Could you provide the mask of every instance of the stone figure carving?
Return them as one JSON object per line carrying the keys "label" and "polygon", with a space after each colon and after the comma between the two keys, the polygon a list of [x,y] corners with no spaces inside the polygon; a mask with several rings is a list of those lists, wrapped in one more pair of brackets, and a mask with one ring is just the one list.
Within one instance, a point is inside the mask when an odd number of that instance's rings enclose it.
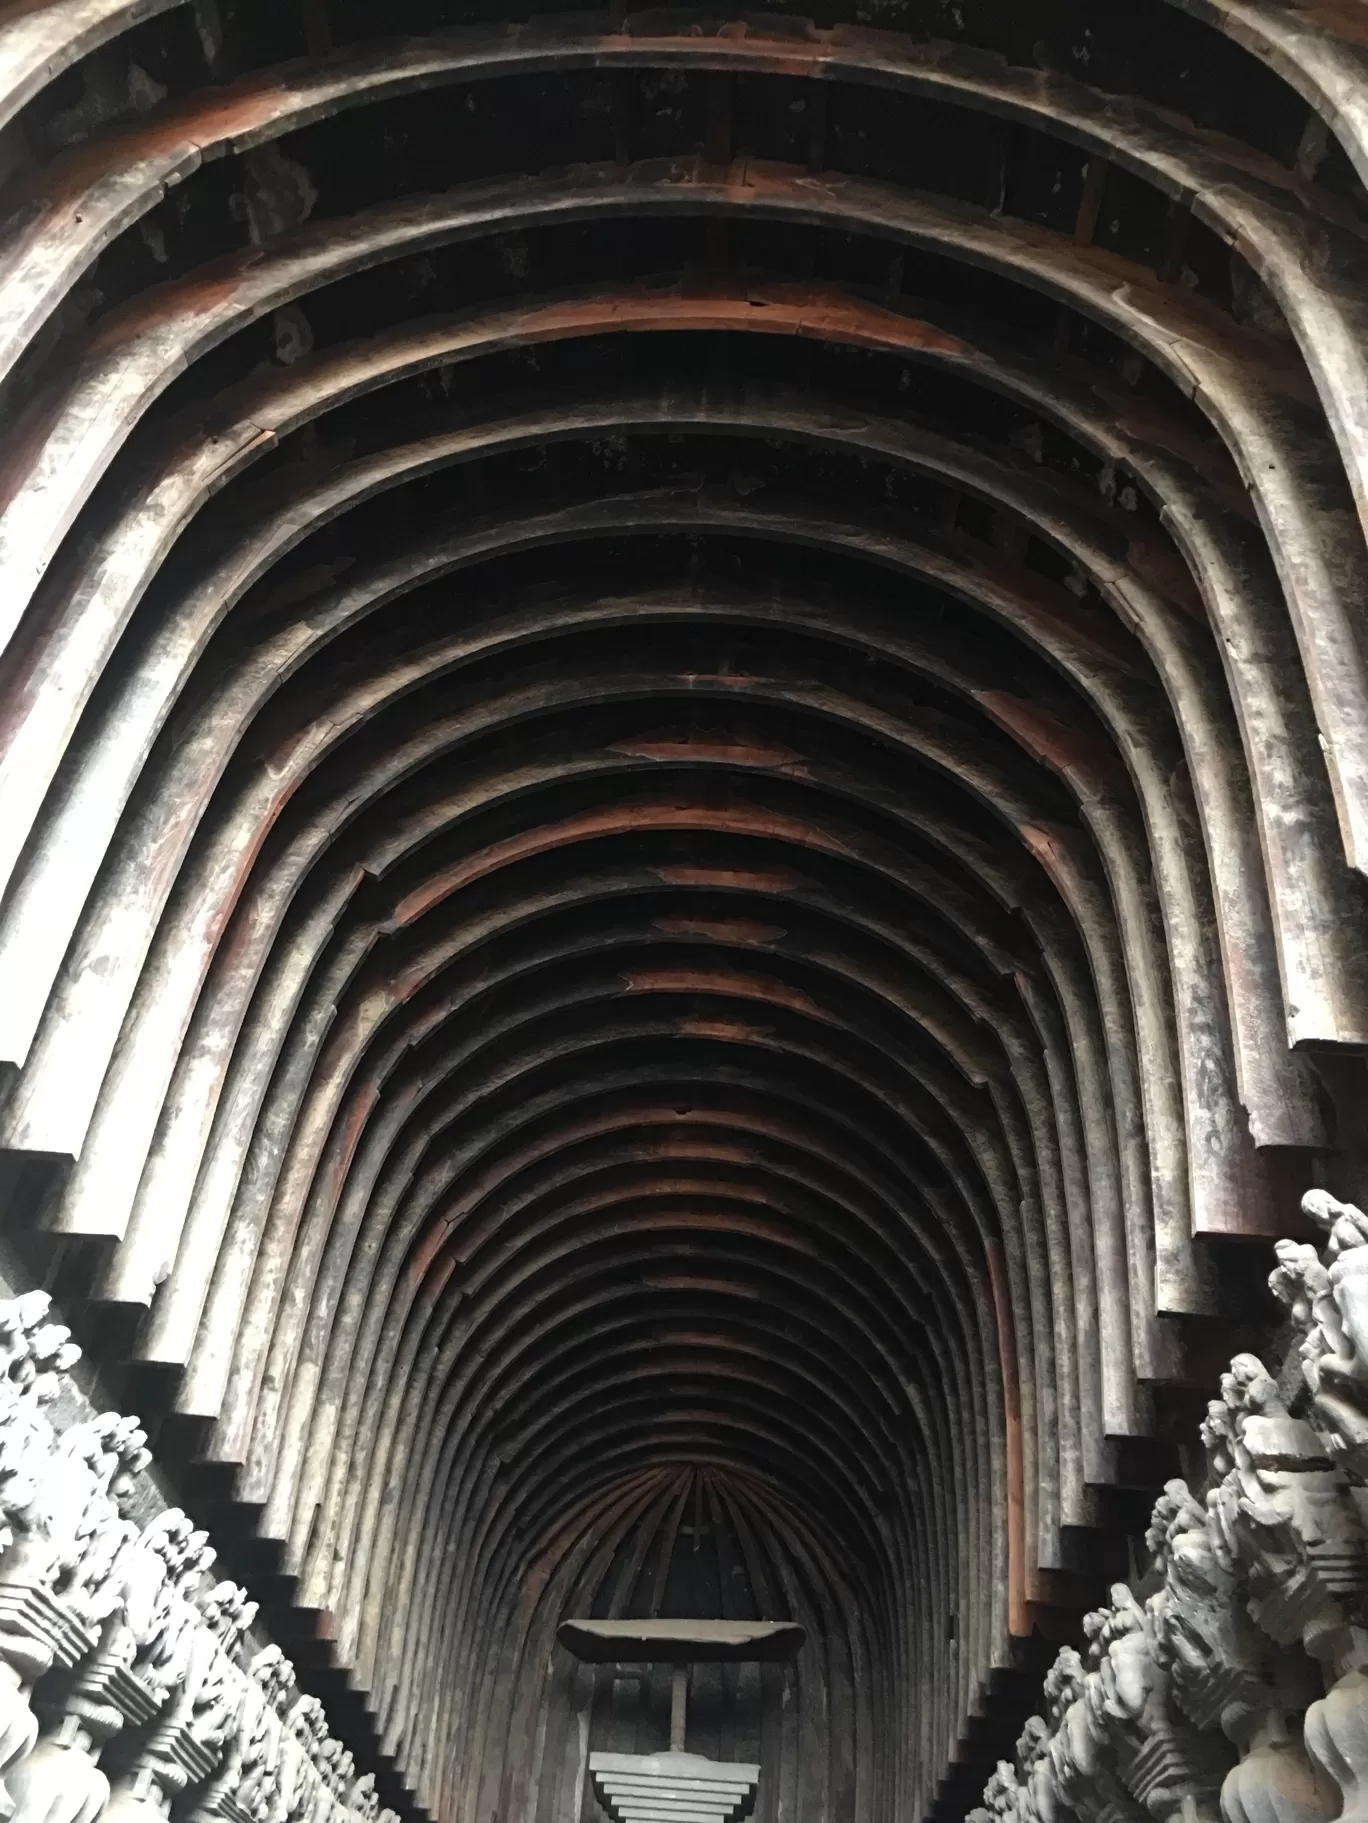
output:
{"label": "stone figure carving", "polygon": [[1340,1202],[1323,1190],[1312,1190],[1302,1198],[1302,1209],[1328,1236],[1322,1260],[1311,1246],[1284,1241],[1277,1244],[1279,1266],[1269,1282],[1275,1294],[1288,1306],[1294,1325],[1306,1330],[1301,1352],[1305,1375],[1313,1395],[1315,1416],[1327,1433],[1327,1442],[1360,1473],[1368,1463],[1368,1216],[1353,1205]]}
{"label": "stone figure carving", "polygon": [[205,1787],[193,1811],[194,1823],[209,1823],[209,1819],[225,1818],[228,1823],[269,1823],[282,1814],[282,1763],[283,1719],[297,1695],[293,1665],[274,1644],[255,1654],[248,1664],[242,1705],[234,1734],[218,1773]]}
{"label": "stone figure carving", "polygon": [[37,1477],[47,1465],[56,1437],[44,1411],[58,1391],[61,1376],[80,1356],[66,1329],[47,1321],[51,1303],[46,1293],[36,1292],[14,1301],[0,1301],[0,1555],[14,1543],[15,1526],[24,1524],[37,1489]]}
{"label": "stone figure carving", "polygon": [[[26,1537],[34,1523],[33,1506],[57,1439],[44,1411],[58,1391],[60,1374],[74,1364],[79,1355],[66,1329],[48,1321],[50,1301],[46,1293],[38,1292],[0,1304],[0,1577],[17,1565],[16,1541]],[[39,1725],[30,1700],[36,1680],[50,1670],[60,1655],[69,1662],[82,1644],[76,1626],[65,1627],[62,1612],[11,1580],[0,1586],[0,1816],[12,1816],[14,1805],[4,1775],[35,1746]]]}
{"label": "stone figure carving", "polygon": [[243,1678],[242,1697],[235,1727],[217,1773],[203,1787],[191,1812],[195,1823],[209,1823],[209,1819],[223,1819],[227,1823],[266,1823],[270,1808],[265,1769],[270,1742],[271,1712],[265,1695],[250,1676]]}
{"label": "stone figure carving", "polygon": [[1125,1584],[1114,1585],[1111,1605],[1084,1621],[1092,1640],[1097,1669],[1089,1694],[1100,1732],[1110,1740],[1123,1780],[1133,1796],[1158,1820],[1180,1815],[1186,1820],[1216,1814],[1216,1800],[1229,1760],[1219,1739],[1193,1726],[1171,1703],[1169,1679],[1158,1644],[1158,1628],[1153,1606],[1142,1608]]}
{"label": "stone figure carving", "polygon": [[1045,1696],[1056,1725],[1048,1751],[1053,1786],[1061,1805],[1082,1820],[1106,1817],[1108,1823],[1141,1823],[1144,1813],[1134,1801],[1117,1771],[1110,1735],[1106,1692],[1097,1668],[1098,1653],[1107,1649],[1101,1639],[1096,1613],[1084,1621],[1089,1638],[1089,1666],[1069,1647],[1062,1652],[1045,1684]]}
{"label": "stone figure carving", "polygon": [[1347,1648],[1349,1617],[1353,1604],[1368,1586],[1368,1535],[1331,1448],[1311,1425],[1289,1415],[1270,1376],[1254,1356],[1240,1355],[1222,1381],[1222,1400],[1213,1402],[1203,1432],[1213,1476],[1221,1473],[1209,1499],[1222,1544],[1247,1586],[1250,1615],[1280,1645],[1300,1641],[1313,1656],[1331,1663]]}
{"label": "stone figure carving", "polygon": [[1021,1734],[1014,1763],[1002,1762],[989,1785],[975,1823],[1111,1823],[1145,1814],[1167,1823],[1264,1823],[1368,1823],[1368,1426],[1368,1216],[1322,1192],[1312,1192],[1303,1205],[1327,1236],[1323,1253],[1303,1243],[1281,1242],[1270,1283],[1299,1334],[1308,1416],[1294,1416],[1262,1363],[1250,1354],[1235,1357],[1201,1429],[1208,1462],[1204,1500],[1181,1481],[1170,1482],[1156,1506],[1146,1542],[1152,1558],[1144,1602],[1125,1584],[1113,1588],[1110,1605],[1087,1618],[1087,1659],[1066,1647],[1045,1681],[1046,1711]]}
{"label": "stone figure carving", "polygon": [[1211,1526],[1208,1509],[1194,1498],[1185,1481],[1170,1481],[1155,1508],[1145,1540],[1164,1582],[1149,1604],[1156,1657],[1169,1678],[1174,1700],[1197,1729],[1220,1727],[1233,1742],[1241,1742],[1272,1699],[1267,1680],[1273,1647],[1248,1615],[1232,1555],[1223,1548],[1224,1537]]}
{"label": "stone figure carving", "polygon": [[[1196,1501],[1183,1481],[1171,1481],[1156,1506],[1146,1540],[1164,1584],[1151,1599],[1156,1653],[1168,1672],[1175,1700],[1197,1729],[1220,1729],[1242,1754],[1221,1787],[1220,1808],[1227,1823],[1318,1823],[1335,1810],[1327,1786],[1317,1775],[1286,1716],[1309,1700],[1305,1687],[1293,1689],[1271,1639],[1257,1628],[1249,1614],[1235,1560],[1223,1547],[1225,1534],[1210,1522],[1209,1509]],[[1228,1430],[1221,1424],[1219,1434],[1223,1444]]]}
{"label": "stone figure carving", "polygon": [[314,1823],[327,1808],[320,1803],[325,1793],[317,1764],[320,1745],[327,1733],[325,1716],[320,1703],[310,1695],[299,1695],[291,1704],[285,1719],[281,1815],[286,1823]]}
{"label": "stone figure carving", "polygon": [[111,1823],[150,1823],[169,1814],[172,1801],[193,1787],[202,1785],[221,1768],[235,1736],[246,1699],[247,1677],[235,1661],[236,1650],[256,1611],[238,1585],[222,1581],[206,1592],[181,1601],[200,1623],[189,1628],[184,1667],[162,1715],[135,1756],[132,1770],[117,1782],[105,1812]]}
{"label": "stone figure carving", "polygon": [[256,1654],[250,1662],[249,1671],[275,1715],[282,1724],[286,1721],[298,1696],[297,1681],[293,1665],[277,1646],[271,1645]]}
{"label": "stone figure carving", "polygon": [[147,1567],[148,1594],[155,1583],[157,1592],[140,1631],[134,1670],[161,1698],[182,1681],[186,1670],[195,1623],[194,1593],[213,1565],[215,1554],[208,1546],[206,1533],[195,1528],[184,1513],[175,1508],[155,1518],[142,1534],[142,1557],[153,1560],[157,1568]]}
{"label": "stone figure carving", "polygon": [[[180,1510],[162,1512],[141,1530],[129,1516],[136,1475],[147,1463],[146,1439],[135,1420],[107,1413],[58,1432],[47,1411],[79,1354],[64,1328],[51,1322],[49,1298],[38,1292],[0,1306],[0,1823],[165,1823],[174,1802],[196,1823],[398,1823],[392,1813],[379,1811],[372,1779],[358,1777],[350,1755],[329,1733],[321,1705],[298,1692],[293,1668],[278,1648],[268,1647],[241,1661],[256,1609],[237,1584],[209,1581],[214,1558],[205,1534]],[[113,1792],[99,1761],[107,1744],[125,1733]]]}
{"label": "stone figure carving", "polygon": [[134,1421],[107,1414],[68,1429],[49,1449],[45,1466],[37,1470],[22,1529],[0,1564],[0,1582],[35,1631],[60,1614],[65,1636],[53,1655],[60,1670],[76,1675],[58,1679],[50,1691],[35,1695],[35,1706],[46,1725],[36,1746],[17,1764],[9,1779],[17,1823],[92,1823],[108,1797],[108,1783],[97,1764],[104,1745],[130,1719],[141,1722],[156,1709],[127,1674],[123,1637],[130,1554],[138,1545],[138,1530],[124,1513],[134,1474],[146,1464],[145,1436]]}
{"label": "stone figure carving", "polygon": [[1337,1680],[1325,1696],[1307,1710],[1303,1728],[1306,1750],[1315,1766],[1337,1786],[1343,1801],[1338,1816],[1356,1823],[1368,1812],[1368,1675],[1356,1667]]}
{"label": "stone figure carving", "polygon": [[999,1761],[984,1790],[982,1806],[970,1812],[966,1823],[1008,1823],[1021,1814],[1021,1790],[1015,1767],[1008,1761]]}
{"label": "stone figure carving", "polygon": [[350,1789],[345,1795],[346,1807],[362,1823],[376,1823],[380,1811],[374,1775],[368,1774],[355,1780]]}
{"label": "stone figure carving", "polygon": [[1018,1794],[1013,1812],[1027,1823],[1057,1823],[1059,1807],[1048,1758],[1050,1728],[1042,1716],[1030,1717],[1016,1746],[1016,1764],[1019,1771]]}
{"label": "stone figure carving", "polygon": [[0,1566],[0,1576],[31,1579],[47,1587],[67,1611],[88,1633],[96,1634],[119,1602],[114,1573],[121,1551],[138,1533],[123,1511],[135,1475],[149,1460],[143,1433],[134,1420],[106,1414],[65,1431],[52,1451],[46,1471],[40,1475],[29,1528],[19,1549],[20,1561]]}

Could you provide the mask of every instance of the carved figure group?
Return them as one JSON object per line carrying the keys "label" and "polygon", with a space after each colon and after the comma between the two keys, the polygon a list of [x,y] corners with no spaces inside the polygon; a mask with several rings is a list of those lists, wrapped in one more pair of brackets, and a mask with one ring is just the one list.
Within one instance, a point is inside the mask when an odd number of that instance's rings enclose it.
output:
{"label": "carved figure group", "polygon": [[350,1754],[329,1733],[321,1705],[298,1692],[293,1668],[275,1646],[243,1660],[256,1609],[237,1584],[212,1579],[214,1555],[205,1535],[178,1508],[164,1511],[141,1529],[128,1513],[136,1475],[149,1459],[137,1421],[109,1414],[57,1431],[47,1412],[78,1352],[65,1329],[51,1322],[45,1293],[0,1302],[0,1823],[164,1823],[173,1808],[189,1823],[398,1823],[392,1812],[380,1812],[372,1778],[357,1778]]}
{"label": "carved figure group", "polygon": [[1281,1823],[1368,1823],[1368,1401],[1368,1215],[1317,1190],[1303,1200],[1303,1209],[1326,1234],[1324,1247],[1281,1241],[1270,1284],[1298,1333],[1306,1393],[1288,1408],[1264,1365],[1253,1355],[1236,1356],[1201,1429],[1208,1464],[1205,1499],[1172,1480],[1155,1508],[1147,1539],[1152,1568],[1136,1589],[1117,1584],[1108,1605],[1085,1618],[1086,1652],[1063,1649],[1045,1683],[1046,1714],[1029,1720],[1012,1762],[1001,1761],[969,1823]]}

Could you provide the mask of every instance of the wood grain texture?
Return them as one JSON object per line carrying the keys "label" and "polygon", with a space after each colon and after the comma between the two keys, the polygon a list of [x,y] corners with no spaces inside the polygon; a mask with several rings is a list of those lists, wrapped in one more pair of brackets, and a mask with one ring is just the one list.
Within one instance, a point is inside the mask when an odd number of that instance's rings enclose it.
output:
{"label": "wood grain texture", "polygon": [[442,10],[55,4],[0,11],[0,92],[9,96],[0,248],[0,1148],[26,1202],[15,1227],[97,1363],[148,1410],[162,1454],[396,1803],[414,1818],[589,1823],[591,1754],[660,1752],[670,1741],[670,1667],[580,1663],[557,1630],[791,1626],[793,1662],[699,1662],[690,1673],[688,1750],[761,1767],[759,1817],[813,1823],[959,1817],[1026,1716],[1045,1653],[1134,1559],[1135,1526],[1190,1440],[1212,1372],[1268,1320],[1248,1264],[1298,1226],[1297,1193],[1360,1149],[1325,1089],[1358,1081],[1368,1033],[1368,600],[1363,41],[1344,5],[1155,0],[865,21],[626,13],[470,24]]}

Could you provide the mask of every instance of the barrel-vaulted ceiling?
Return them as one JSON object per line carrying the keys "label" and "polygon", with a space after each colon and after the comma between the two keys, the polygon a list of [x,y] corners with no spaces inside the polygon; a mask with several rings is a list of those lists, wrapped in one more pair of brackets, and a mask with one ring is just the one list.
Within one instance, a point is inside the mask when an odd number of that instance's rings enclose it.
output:
{"label": "barrel-vaulted ceiling", "polygon": [[[372,1729],[395,1793],[443,1823],[579,1818],[603,1690],[553,1647],[565,1613],[659,1613],[680,1602],[805,1621],[810,1639],[773,1714],[738,1671],[717,1741],[760,1753],[762,1817],[891,1823],[967,1797],[979,1738],[1032,1629],[1067,1633],[1125,1532],[1126,1490],[1162,1477],[1173,1413],[1199,1391],[1251,1242],[1288,1232],[1296,1191],[1335,1138],[1320,1073],[1368,1044],[1368,244],[1368,7],[1343,0],[883,0],[827,14],[560,13],[519,24],[436,0],[11,0],[0,8],[0,1072],[0,1144],[21,1169],[10,1224],[50,1258],[99,1360],[128,1372],[176,1449],[188,1450]],[[629,1691],[612,1712],[611,1745],[654,1708]],[[715,1575],[670,1570],[706,1536]]]}

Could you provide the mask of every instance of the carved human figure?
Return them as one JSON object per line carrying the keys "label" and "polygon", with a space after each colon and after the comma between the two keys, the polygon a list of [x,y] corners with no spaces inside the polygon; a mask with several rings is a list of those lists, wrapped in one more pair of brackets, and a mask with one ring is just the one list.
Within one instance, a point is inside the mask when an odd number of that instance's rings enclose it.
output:
{"label": "carved human figure", "polygon": [[354,1780],[349,1789],[344,1795],[346,1807],[359,1823],[377,1823],[379,1807],[374,1774],[368,1774]]}
{"label": "carved human figure", "polygon": [[1162,1586],[1148,1603],[1156,1658],[1168,1677],[1173,1699],[1197,1728],[1219,1727],[1237,1744],[1245,1741],[1273,1700],[1268,1679],[1273,1648],[1248,1615],[1235,1565],[1206,1506],[1197,1502],[1183,1480],[1171,1480],[1156,1504],[1145,1539]]}
{"label": "carved human figure", "polygon": [[160,1569],[160,1579],[151,1570],[134,1619],[134,1601],[129,1601],[129,1617],[138,1643],[133,1668],[140,1679],[162,1696],[180,1684],[185,1676],[198,1612],[193,1597],[216,1560],[205,1532],[196,1528],[180,1509],[170,1509],[152,1520],[141,1535],[141,1547]]}
{"label": "carved human figure", "polygon": [[1106,1732],[1099,1724],[1106,1700],[1095,1669],[1088,1671],[1074,1648],[1062,1649],[1044,1685],[1054,1730],[1046,1754],[1049,1782],[1061,1805],[1084,1823],[1106,1815],[1110,1823],[1137,1822],[1145,1814],[1135,1803],[1116,1772]]}
{"label": "carved human figure", "polygon": [[260,1689],[270,1708],[284,1726],[299,1695],[294,1666],[277,1645],[269,1645],[255,1654],[248,1665],[249,1674]]}
{"label": "carved human figure", "polygon": [[19,1299],[0,1301],[0,1580],[0,1608],[0,1817],[10,1817],[15,1807],[7,1776],[35,1746],[39,1724],[30,1702],[35,1682],[52,1668],[57,1652],[49,1629],[36,1626],[31,1602],[14,1584],[13,1573],[23,1552],[15,1547],[29,1538],[35,1522],[34,1503],[57,1439],[45,1411],[58,1391],[59,1376],[80,1359],[66,1329],[49,1321],[50,1301],[46,1293],[36,1292]]}
{"label": "carved human figure", "polygon": [[266,1717],[262,1756],[252,1786],[251,1808],[260,1823],[282,1823],[288,1811],[288,1785],[292,1774],[291,1747],[286,1721],[290,1705],[297,1695],[293,1665],[273,1645],[256,1655],[249,1667],[249,1676],[263,1699]]}
{"label": "carved human figure", "polygon": [[1239,1355],[1222,1381],[1222,1398],[1212,1403],[1202,1431],[1214,1484],[1207,1502],[1217,1539],[1247,1589],[1249,1610],[1258,1625],[1279,1644],[1300,1643],[1337,1673],[1348,1668],[1353,1649],[1352,1607],[1368,1585],[1368,1533],[1326,1442],[1308,1423],[1290,1416],[1270,1376],[1255,1356]]}
{"label": "carved human figure", "polygon": [[[298,1693],[293,1668],[277,1647],[258,1652],[246,1670],[239,1660],[256,1609],[237,1584],[207,1581],[214,1558],[204,1534],[179,1510],[164,1511],[140,1531],[129,1516],[137,1472],[147,1463],[146,1440],[136,1421],[108,1413],[57,1432],[46,1411],[76,1353],[65,1330],[51,1322],[45,1295],[0,1302],[0,1767],[11,1787],[0,1790],[0,1823],[97,1823],[163,1823],[178,1796],[188,1823],[330,1823],[335,1812],[359,1823],[398,1823],[391,1812],[380,1812],[372,1778],[358,1778],[351,1755],[328,1731],[321,1704]],[[136,1725],[113,1793],[98,1760],[110,1737]]]}
{"label": "carved human figure", "polygon": [[281,1782],[281,1823],[305,1823],[314,1816],[323,1787],[316,1765],[317,1749],[327,1735],[326,1719],[321,1703],[313,1695],[296,1695],[286,1715],[283,1745],[283,1774]]}
{"label": "carved human figure", "polygon": [[1144,1720],[1159,1674],[1146,1633],[1144,1611],[1125,1584],[1114,1585],[1111,1590],[1112,1606],[1085,1616],[1084,1629],[1091,1642],[1096,1673],[1085,1682],[1085,1694],[1101,1737],[1112,1739],[1122,1750],[1123,1756],[1136,1752],[1144,1743]]}
{"label": "carved human figure", "polygon": [[[27,1298],[0,1302],[0,1566],[12,1560],[16,1536],[29,1529],[39,1479],[55,1445],[55,1436],[45,1410],[58,1388],[57,1371],[74,1362],[78,1355],[65,1330],[45,1322],[50,1304],[45,1294],[37,1293]],[[51,1649],[22,1629],[14,1629],[8,1605],[0,1614],[0,1655],[18,1676],[1,1680],[12,1688],[19,1681],[30,1682],[51,1664]],[[0,1768],[12,1762],[14,1741],[31,1725],[0,1712]],[[11,1738],[11,1729],[17,1722],[19,1735]]]}
{"label": "carved human figure", "polygon": [[28,1524],[40,1474],[44,1471],[57,1439],[45,1411],[59,1388],[59,1376],[79,1360],[79,1350],[70,1341],[69,1330],[49,1322],[50,1301],[46,1293],[36,1292],[15,1300],[0,1300],[0,1562],[15,1541],[15,1528]]}
{"label": "carved human figure", "polygon": [[[1253,1625],[1245,1604],[1240,1579],[1206,1507],[1198,1504],[1183,1481],[1170,1481],[1156,1506],[1146,1540],[1163,1584],[1147,1605],[1153,1620],[1156,1655],[1169,1674],[1171,1690],[1187,1718],[1199,1729],[1220,1727],[1242,1754],[1221,1785],[1220,1804],[1225,1823],[1321,1823],[1334,1814],[1334,1793],[1312,1765],[1286,1715],[1291,1708],[1305,1707],[1305,1690],[1289,1690],[1287,1675],[1276,1662],[1272,1642]],[[1235,1434],[1221,1425],[1222,1447]]]}
{"label": "carved human figure", "polygon": [[1018,1823],[1022,1815],[1022,1794],[1015,1767],[1007,1761],[999,1761],[985,1787],[983,1805],[969,1812],[965,1823]]}
{"label": "carved human figure", "polygon": [[1018,1812],[1024,1823],[1056,1823],[1060,1807],[1048,1757],[1050,1726],[1042,1716],[1033,1716],[1027,1720],[1016,1746],[1017,1765],[1019,1772]]}
{"label": "carved human figure", "polygon": [[192,1823],[209,1823],[212,1818],[228,1818],[230,1823],[281,1823],[287,1814],[291,1753],[304,1757],[294,1741],[287,1742],[286,1718],[298,1697],[294,1667],[277,1646],[271,1645],[256,1653],[248,1665],[243,1702],[234,1736],[218,1774],[205,1786],[191,1814]]}
{"label": "carved human figure", "polygon": [[245,1698],[246,1678],[229,1659],[217,1637],[206,1627],[195,1628],[183,1681],[171,1697],[163,1715],[137,1753],[131,1769],[115,1782],[106,1811],[107,1823],[158,1823],[170,1814],[172,1802],[191,1787],[204,1783],[220,1768]]}
{"label": "carved human figure", "polygon": [[1360,1468],[1368,1464],[1368,1216],[1354,1205],[1339,1201],[1324,1190],[1311,1190],[1302,1199],[1302,1210],[1327,1233],[1323,1263],[1306,1244],[1279,1243],[1278,1263],[1269,1285],[1288,1307],[1294,1323],[1307,1331],[1302,1347],[1303,1368],[1314,1397],[1317,1420],[1325,1427],[1334,1446]]}
{"label": "carved human figure", "polygon": [[135,1422],[109,1413],[66,1431],[52,1452],[50,1471],[40,1477],[32,1508],[28,1545],[16,1568],[85,1630],[84,1662],[38,1707],[46,1720],[41,1740],[15,1772],[16,1823],[87,1823],[104,1808],[110,1786],[98,1763],[105,1745],[127,1723],[144,1723],[154,1715],[165,1693],[145,1686],[132,1671],[141,1649],[149,1647],[159,1628],[166,1568],[125,1513],[134,1475],[147,1461],[144,1435]]}
{"label": "carved human figure", "polygon": [[1336,1816],[1340,1802],[1332,1784],[1312,1762],[1301,1739],[1280,1708],[1270,1707],[1255,1727],[1240,1762],[1228,1774],[1221,1791],[1221,1807],[1226,1823],[1323,1823]]}
{"label": "carved human figure", "polygon": [[96,1636],[119,1600],[113,1571],[124,1547],[138,1532],[123,1512],[135,1475],[149,1461],[145,1436],[135,1421],[108,1413],[69,1429],[56,1441],[30,1507],[31,1523],[25,1538],[0,1567],[0,1576],[44,1585],[82,1627]]}
{"label": "carved human figure", "polygon": [[1306,1748],[1316,1766],[1331,1778],[1342,1794],[1341,1823],[1361,1823],[1368,1814],[1368,1674],[1356,1668],[1338,1679],[1323,1698],[1309,1708],[1304,1719],[1303,1732]]}
{"label": "carved human figure", "polygon": [[[1152,1554],[1147,1600],[1118,1584],[1109,1605],[1086,1618],[1087,1662],[1066,1647],[1046,1680],[1047,1713],[1027,1725],[1013,1765],[1004,1763],[989,1784],[977,1823],[1121,1823],[1147,1813],[1159,1823],[1215,1823],[1218,1802],[1223,1823],[1368,1823],[1368,1498],[1355,1471],[1353,1432],[1328,1437],[1288,1411],[1272,1378],[1255,1356],[1236,1356],[1202,1427],[1209,1488],[1203,1505],[1182,1482],[1170,1482],[1156,1506],[1146,1541]],[[1363,1384],[1368,1300],[1344,1263],[1368,1269],[1368,1219],[1345,1205],[1322,1209],[1332,1246],[1327,1265],[1306,1247],[1283,1246],[1275,1279],[1298,1323],[1316,1333],[1305,1354],[1310,1388],[1343,1400]]]}
{"label": "carved human figure", "polygon": [[1282,1238],[1274,1245],[1278,1264],[1269,1278],[1270,1289],[1287,1310],[1293,1330],[1302,1336],[1299,1352],[1304,1377],[1314,1397],[1320,1391],[1320,1361],[1326,1354],[1334,1352],[1342,1342],[1342,1330],[1329,1273],[1314,1245]]}

